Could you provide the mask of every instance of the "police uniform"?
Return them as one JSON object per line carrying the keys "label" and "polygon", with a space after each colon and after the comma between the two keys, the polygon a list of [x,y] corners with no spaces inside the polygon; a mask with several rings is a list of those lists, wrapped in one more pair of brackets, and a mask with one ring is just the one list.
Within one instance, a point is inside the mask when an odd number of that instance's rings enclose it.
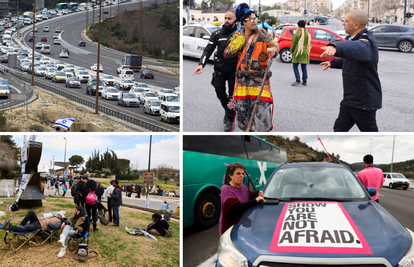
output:
{"label": "police uniform", "polygon": [[356,124],[360,131],[367,132],[378,132],[376,120],[376,111],[382,107],[382,93],[381,84],[377,72],[379,56],[377,43],[371,32],[365,28],[347,41],[342,41],[332,44],[328,44],[336,47],[336,51],[335,55],[341,59],[333,59],[331,62],[331,68],[338,68],[342,69],[344,96],[341,102],[339,115],[335,122],[334,129],[335,132],[341,132],[348,131]]}
{"label": "police uniform", "polygon": [[[208,44],[205,49],[203,54],[200,59],[199,64],[204,68],[208,60],[217,47],[217,51],[214,57],[214,70],[212,82],[216,92],[217,97],[225,111],[225,114],[223,122],[227,124],[227,121],[233,121],[234,111],[228,108],[227,106],[233,93],[235,81],[235,72],[237,64],[237,58],[227,59],[224,58],[223,53],[227,46],[229,37],[238,29],[235,25],[232,28],[228,29],[223,24],[223,28],[213,32],[210,37]],[[228,94],[226,91],[226,80],[228,87]]]}

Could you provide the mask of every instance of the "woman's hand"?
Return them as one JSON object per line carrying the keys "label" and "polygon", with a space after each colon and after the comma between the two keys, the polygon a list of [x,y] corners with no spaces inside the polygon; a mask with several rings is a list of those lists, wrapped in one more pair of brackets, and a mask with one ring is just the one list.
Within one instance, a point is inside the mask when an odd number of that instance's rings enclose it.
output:
{"label": "woman's hand", "polygon": [[63,230],[65,226],[65,223],[64,222],[62,223],[60,228]]}
{"label": "woman's hand", "polygon": [[264,194],[263,191],[260,190],[258,194],[258,196],[262,196],[263,198]]}
{"label": "woman's hand", "polygon": [[259,202],[265,203],[263,202],[265,201],[263,196],[258,196],[256,199],[256,200],[259,204]]}

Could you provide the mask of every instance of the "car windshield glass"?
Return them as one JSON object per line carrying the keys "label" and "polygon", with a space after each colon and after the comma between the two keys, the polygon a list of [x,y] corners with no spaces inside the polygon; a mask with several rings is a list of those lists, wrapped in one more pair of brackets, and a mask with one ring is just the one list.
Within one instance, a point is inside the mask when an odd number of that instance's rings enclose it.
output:
{"label": "car windshield glass", "polygon": [[111,88],[112,89],[108,89],[107,91],[113,93],[118,93],[118,90]]}
{"label": "car windshield glass", "polygon": [[144,88],[148,88],[150,87],[146,84],[135,84],[139,87]]}
{"label": "car windshield glass", "polygon": [[9,90],[8,86],[6,85],[1,84],[0,86],[0,90]]}
{"label": "car windshield glass", "polygon": [[[99,86],[103,86],[103,82],[101,81],[99,81]],[[92,81],[92,85],[96,86],[96,81]]]}
{"label": "car windshield glass", "polygon": [[136,98],[134,94],[131,94],[127,93],[129,94],[124,94],[124,98]]}
{"label": "car windshield glass", "polygon": [[131,80],[124,80],[124,83],[133,83],[133,81]]}
{"label": "car windshield glass", "polygon": [[7,85],[8,84],[8,80],[0,80],[0,85]]}
{"label": "car windshield glass", "polygon": [[115,79],[113,77],[108,75],[109,76],[104,76],[105,79]]}
{"label": "car windshield glass", "polygon": [[159,101],[151,101],[151,105],[154,106],[160,106],[161,102]]}
{"label": "car windshield glass", "polygon": [[180,111],[180,107],[178,106],[169,106],[169,112],[175,113],[179,113]]}
{"label": "car windshield glass", "polygon": [[393,173],[392,176],[393,178],[406,179],[404,176],[404,175],[397,173]]}
{"label": "car windshield glass", "polygon": [[179,102],[179,97],[177,96],[167,96],[166,98],[167,100],[165,101],[172,102]]}
{"label": "car windshield glass", "polygon": [[66,76],[65,73],[61,72],[56,72],[56,75],[59,76]]}
{"label": "car windshield glass", "polygon": [[79,78],[73,77],[71,80],[75,82],[79,82],[81,80],[77,79]]}
{"label": "car windshield glass", "polygon": [[88,75],[90,73],[86,72],[80,72],[80,74],[84,75]]}
{"label": "car windshield glass", "polygon": [[143,89],[137,88],[132,91],[136,92],[142,92],[145,90]]}
{"label": "car windshield glass", "polygon": [[148,97],[156,97],[158,96],[154,93],[151,92],[149,93],[144,94]]}
{"label": "car windshield glass", "polygon": [[169,93],[169,94],[174,92],[172,91],[174,90],[164,90],[164,93]]}
{"label": "car windshield glass", "polygon": [[366,196],[364,189],[352,172],[345,168],[314,166],[307,166],[303,167],[292,168],[292,167],[279,169],[273,173],[264,190],[264,197],[268,198],[289,199],[293,198],[297,199],[312,200],[319,198],[323,198],[338,199],[338,201],[346,199],[348,200],[365,198]]}

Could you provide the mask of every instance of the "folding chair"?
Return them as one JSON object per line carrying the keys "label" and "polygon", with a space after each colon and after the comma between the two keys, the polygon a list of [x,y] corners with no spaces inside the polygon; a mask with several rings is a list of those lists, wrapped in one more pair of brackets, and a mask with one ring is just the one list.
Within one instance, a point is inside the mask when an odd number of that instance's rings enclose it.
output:
{"label": "folding chair", "polygon": [[[36,229],[38,230],[23,232],[16,232],[9,230],[5,230],[6,232],[4,239],[5,244],[8,244],[12,249],[15,254],[23,245],[28,244],[30,247],[32,243],[33,244],[37,246],[39,246],[40,245],[36,238],[34,238],[39,231],[41,231],[41,229]],[[22,244],[16,248],[12,244],[14,240],[18,240],[23,243]],[[3,224],[0,224],[0,228],[3,228]],[[36,242],[32,241],[32,237],[36,241]]]}
{"label": "folding chair", "polygon": [[[72,237],[70,237],[68,244],[69,250],[70,252],[74,252],[76,250],[78,242],[79,243],[84,243],[88,244],[89,230],[90,225],[90,221],[88,216],[84,216],[86,217],[84,225],[83,232],[76,235]],[[71,247],[71,243],[75,243],[72,249]],[[86,243],[85,241],[86,239]]]}
{"label": "folding chair", "polygon": [[51,230],[47,229],[40,229],[40,231],[36,234],[39,235],[45,235],[46,237],[46,238],[43,242],[38,245],[41,246],[46,242],[46,241],[50,239],[51,243],[54,239],[57,241],[60,239],[56,237],[55,234],[60,228],[59,229],[55,229]]}

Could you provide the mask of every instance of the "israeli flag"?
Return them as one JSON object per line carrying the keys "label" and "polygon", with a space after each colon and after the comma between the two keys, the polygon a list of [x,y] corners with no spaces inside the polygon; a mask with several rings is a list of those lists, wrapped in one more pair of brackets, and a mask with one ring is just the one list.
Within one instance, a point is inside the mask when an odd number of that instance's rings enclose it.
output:
{"label": "israeli flag", "polygon": [[149,207],[150,199],[149,194],[148,194],[146,202],[146,209],[150,208]]}
{"label": "israeli flag", "polygon": [[61,118],[59,119],[55,122],[54,127],[64,127],[62,128],[68,129],[70,128],[74,121],[74,119],[70,118]]}

